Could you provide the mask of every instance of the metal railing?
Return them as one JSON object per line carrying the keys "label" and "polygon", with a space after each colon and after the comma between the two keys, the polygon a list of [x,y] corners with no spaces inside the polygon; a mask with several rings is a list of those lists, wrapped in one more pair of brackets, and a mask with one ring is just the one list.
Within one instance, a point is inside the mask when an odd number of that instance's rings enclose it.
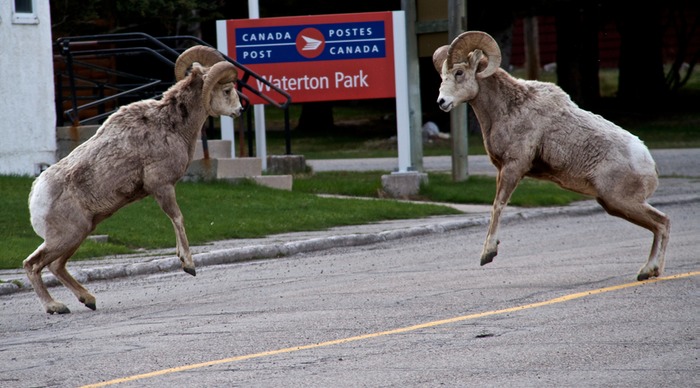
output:
{"label": "metal railing", "polygon": [[[68,37],[60,38],[55,42],[55,47],[65,63],[65,70],[56,73],[56,87],[57,125],[63,125],[67,121],[73,125],[82,125],[101,122],[121,106],[134,101],[149,98],[160,98],[163,92],[175,82],[173,71],[176,59],[185,49],[194,45],[212,46],[195,36],[181,36],[153,37],[144,33],[125,33]],[[257,96],[276,108],[285,110],[286,153],[291,155],[289,119],[288,111],[292,96],[230,57],[224,55],[225,59],[234,65],[240,71],[237,87],[244,109],[250,105],[248,94]],[[165,68],[156,76],[145,76],[88,62],[103,58],[135,57],[144,56],[154,63],[159,63]],[[105,75],[106,79],[99,79],[79,75],[79,68],[95,71]],[[253,144],[250,115],[250,110],[246,109],[248,116],[248,153],[253,156]],[[264,85],[265,93],[254,85]],[[65,110],[64,105],[67,100],[69,108]]]}

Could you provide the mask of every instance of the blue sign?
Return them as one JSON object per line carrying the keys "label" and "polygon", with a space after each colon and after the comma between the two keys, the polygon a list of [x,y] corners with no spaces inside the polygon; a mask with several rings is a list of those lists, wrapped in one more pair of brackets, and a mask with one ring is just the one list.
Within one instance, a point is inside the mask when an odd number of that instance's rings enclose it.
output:
{"label": "blue sign", "polygon": [[280,26],[245,28],[236,28],[235,33],[235,40],[236,60],[243,64],[255,64],[355,59],[382,58],[386,57],[386,46],[385,27],[383,21],[370,21],[366,22]]}

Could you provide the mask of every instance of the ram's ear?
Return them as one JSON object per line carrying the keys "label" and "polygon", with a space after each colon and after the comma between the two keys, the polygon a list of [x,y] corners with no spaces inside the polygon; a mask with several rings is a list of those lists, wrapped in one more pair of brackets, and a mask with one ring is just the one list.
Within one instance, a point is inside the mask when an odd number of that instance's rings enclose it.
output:
{"label": "ram's ear", "polygon": [[[483,51],[479,49],[474,50],[468,54],[467,59],[471,68],[477,69],[479,68],[479,64],[484,56]],[[487,61],[484,65],[488,65]],[[482,70],[484,69],[480,69],[478,70]]]}
{"label": "ram's ear", "polygon": [[203,75],[206,71],[205,67],[200,64],[201,63],[195,62],[194,62],[186,74],[189,75],[194,73],[198,75]]}
{"label": "ram's ear", "polygon": [[489,64],[489,58],[480,50],[474,50],[476,51],[480,51],[481,55],[478,56],[478,60],[475,61],[472,65],[476,70],[477,77],[482,78],[483,75],[488,68]]}
{"label": "ram's ear", "polygon": [[442,69],[448,54],[448,50],[449,46],[445,45],[440,47],[434,52],[433,57],[433,63],[435,68],[438,73],[442,74]]}

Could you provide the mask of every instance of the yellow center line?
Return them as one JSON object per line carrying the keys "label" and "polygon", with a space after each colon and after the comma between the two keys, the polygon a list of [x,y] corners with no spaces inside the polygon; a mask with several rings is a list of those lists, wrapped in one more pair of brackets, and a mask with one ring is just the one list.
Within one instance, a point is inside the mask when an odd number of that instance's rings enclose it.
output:
{"label": "yellow center line", "polygon": [[566,295],[544,301],[502,309],[466,315],[383,331],[312,344],[303,345],[215,360],[194,364],[185,365],[111,380],[84,386],[80,388],[95,388],[185,371],[205,367],[282,354],[336,345],[384,336],[409,332],[488,316],[504,314],[556,304],[585,297],[662,281],[686,278],[700,275],[700,270],[674,275],[595,289]]}

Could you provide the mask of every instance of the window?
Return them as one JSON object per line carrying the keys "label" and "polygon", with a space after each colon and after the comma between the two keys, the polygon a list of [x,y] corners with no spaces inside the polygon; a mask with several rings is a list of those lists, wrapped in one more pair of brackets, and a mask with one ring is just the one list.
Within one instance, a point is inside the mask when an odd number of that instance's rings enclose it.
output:
{"label": "window", "polygon": [[38,18],[35,11],[35,0],[13,0],[13,24],[38,24],[39,22]]}

